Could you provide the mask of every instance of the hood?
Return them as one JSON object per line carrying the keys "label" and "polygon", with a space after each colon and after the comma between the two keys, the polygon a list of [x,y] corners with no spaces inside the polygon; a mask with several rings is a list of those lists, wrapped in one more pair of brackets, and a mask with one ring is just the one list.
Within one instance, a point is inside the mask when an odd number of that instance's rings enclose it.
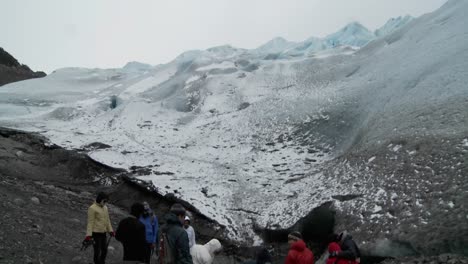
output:
{"label": "hood", "polygon": [[204,245],[206,247],[212,257],[214,254],[214,253],[220,250],[221,250],[222,246],[218,239],[213,239]]}
{"label": "hood", "polygon": [[166,225],[177,225],[182,226],[182,224],[179,220],[179,219],[176,215],[172,213],[169,213],[165,215],[164,218]]}
{"label": "hood", "polygon": [[337,252],[341,251],[341,249],[338,243],[334,242],[333,242],[328,245],[328,249],[329,253],[333,252]]}
{"label": "hood", "polygon": [[350,235],[346,235],[346,237],[345,235],[343,239],[342,237],[341,243],[343,243],[348,240],[352,240],[354,238]]}
{"label": "hood", "polygon": [[295,242],[291,245],[291,249],[301,252],[305,250],[306,246],[305,242],[302,240],[300,240]]}

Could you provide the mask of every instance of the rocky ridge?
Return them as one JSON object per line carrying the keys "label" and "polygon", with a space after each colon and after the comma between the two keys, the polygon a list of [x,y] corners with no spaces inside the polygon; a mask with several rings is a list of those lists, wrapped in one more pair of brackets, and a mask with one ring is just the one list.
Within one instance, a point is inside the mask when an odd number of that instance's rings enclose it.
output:
{"label": "rocky ridge", "polygon": [[39,78],[47,75],[43,72],[38,71],[36,72],[32,71],[27,65],[21,64],[11,55],[6,51],[0,47],[0,86],[9,83],[28,79],[35,78]]}

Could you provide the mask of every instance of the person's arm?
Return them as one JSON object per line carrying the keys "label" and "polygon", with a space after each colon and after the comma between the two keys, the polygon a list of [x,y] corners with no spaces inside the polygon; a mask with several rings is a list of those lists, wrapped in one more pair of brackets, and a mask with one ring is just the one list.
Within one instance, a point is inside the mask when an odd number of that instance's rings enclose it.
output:
{"label": "person's arm", "polygon": [[191,234],[191,238],[190,241],[191,239],[190,243],[191,241],[190,245],[191,243],[190,247],[196,244],[196,235],[194,230],[192,226],[191,228],[192,230]]}
{"label": "person's arm", "polygon": [[124,222],[125,218],[123,221],[122,219],[118,225],[115,236],[116,240],[121,241],[119,242],[123,242],[123,240],[125,237],[124,230],[125,232],[124,223]]}
{"label": "person's arm", "polygon": [[92,236],[92,233],[95,221],[95,213],[92,207],[90,207],[88,208],[87,219],[87,227],[86,236]]}
{"label": "person's arm", "polygon": [[156,245],[158,240],[158,220],[156,216],[154,214],[153,216],[153,221],[152,225],[153,231],[153,235],[154,235],[152,243]]}
{"label": "person's arm", "polygon": [[176,248],[178,254],[175,255],[179,256],[180,260],[177,264],[193,264],[192,256],[191,256],[190,252],[188,234],[183,230],[182,230],[179,235],[178,239],[177,239],[175,248]]}
{"label": "person's arm", "polygon": [[343,250],[335,255],[339,258],[343,259],[354,260],[357,258],[358,258],[358,253],[356,249],[356,247],[353,241],[351,240],[347,240],[343,242],[342,250],[343,248],[346,250]]}
{"label": "person's arm", "polygon": [[107,232],[113,232],[113,229],[111,223],[109,214],[107,206],[106,205],[105,210],[107,220],[107,224],[106,228]]}

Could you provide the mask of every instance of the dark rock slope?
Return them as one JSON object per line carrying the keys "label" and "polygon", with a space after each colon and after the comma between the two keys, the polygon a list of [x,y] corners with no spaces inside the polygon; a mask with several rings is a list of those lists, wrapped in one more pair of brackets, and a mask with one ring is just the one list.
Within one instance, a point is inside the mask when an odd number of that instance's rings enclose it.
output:
{"label": "dark rock slope", "polygon": [[[168,210],[171,204],[175,202],[183,203],[191,212],[195,228],[198,234],[198,242],[202,243],[214,237],[220,239],[227,249],[220,259],[233,259],[227,255],[235,254],[236,247],[229,241],[224,238],[224,227],[199,213],[197,209],[185,202],[172,197],[164,197],[154,192],[151,186],[145,186],[135,180],[124,171],[106,166],[91,159],[86,155],[75,151],[66,150],[51,144],[42,136],[10,129],[0,128],[0,209],[1,213],[0,244],[0,263],[90,263],[92,250],[80,251],[81,242],[85,234],[87,209],[98,191],[106,191],[112,195],[109,206],[113,227],[117,227],[119,221],[127,215],[127,209],[133,202],[146,200],[151,204],[160,219]],[[108,263],[118,263],[122,255],[121,243],[111,240]]]}
{"label": "dark rock slope", "polygon": [[36,72],[32,71],[27,65],[21,64],[11,55],[2,48],[0,46],[0,86],[9,83],[28,79],[35,78],[39,78],[47,75],[43,72],[39,72],[41,71]]}

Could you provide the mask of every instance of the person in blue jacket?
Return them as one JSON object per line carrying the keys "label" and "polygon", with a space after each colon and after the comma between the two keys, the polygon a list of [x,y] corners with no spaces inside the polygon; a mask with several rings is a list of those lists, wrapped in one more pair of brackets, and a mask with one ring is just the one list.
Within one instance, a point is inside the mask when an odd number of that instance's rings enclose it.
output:
{"label": "person in blue jacket", "polygon": [[159,228],[157,216],[153,212],[150,207],[146,200],[143,204],[145,209],[143,214],[140,218],[139,221],[145,225],[146,237],[146,248],[145,263],[150,263],[151,255],[152,257],[153,252],[157,251],[158,232]]}

